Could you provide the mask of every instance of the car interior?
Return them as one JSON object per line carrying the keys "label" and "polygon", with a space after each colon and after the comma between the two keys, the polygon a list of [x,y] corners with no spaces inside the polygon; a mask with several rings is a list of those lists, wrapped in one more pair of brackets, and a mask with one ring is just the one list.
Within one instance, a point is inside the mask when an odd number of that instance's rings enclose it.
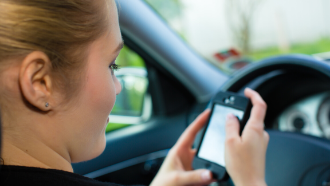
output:
{"label": "car interior", "polygon": [[[265,127],[270,136],[266,160],[266,181],[268,185],[321,185],[329,182],[330,146],[327,138],[329,123],[329,117],[330,109],[327,105],[330,88],[330,67],[328,63],[306,55],[296,55],[276,56],[248,66],[228,77],[219,71],[215,72],[213,67],[206,63],[199,57],[170,30],[165,25],[161,19],[151,18],[147,21],[131,7],[136,7],[147,16],[154,13],[145,7],[142,2],[137,1],[130,5],[121,0],[121,7],[120,22],[125,45],[142,57],[146,66],[149,85],[147,91],[152,96],[152,115],[150,119],[142,123],[113,131],[107,133],[107,146],[105,152],[99,157],[90,161],[73,165],[75,172],[95,179],[125,184],[149,184],[155,175],[167,153],[187,126],[204,110],[208,107],[214,95],[219,91],[231,91],[243,95],[244,88],[248,87],[258,91],[268,105],[268,109],[265,121]],[[230,181],[216,184],[220,185],[233,185]],[[312,130],[307,128],[318,128]]]}
{"label": "car interior", "polygon": [[[251,88],[259,92],[269,106],[265,120],[265,127],[270,136],[266,159],[266,181],[268,185],[324,185],[330,181],[330,144],[327,138],[328,133],[330,108],[328,104],[330,87],[330,67],[328,62],[319,60],[307,55],[291,55],[271,57],[250,65],[238,71],[231,76],[227,76],[216,70],[193,52],[175,33],[166,27],[165,23],[159,18],[152,16],[153,12],[145,6],[143,2],[137,1],[132,4],[120,1],[120,22],[125,45],[143,58],[146,67],[149,84],[147,91],[152,97],[152,115],[149,120],[139,124],[123,128],[107,133],[107,148],[101,156],[93,160],[73,165],[75,172],[98,180],[126,184],[149,184],[157,172],[169,149],[173,146],[180,135],[185,129],[204,109],[208,108],[213,96],[219,91],[231,91],[242,95],[245,87]],[[145,16],[151,17],[147,21],[136,10],[143,11]],[[220,185],[233,185],[230,181],[216,184]]]}
{"label": "car interior", "polygon": [[[209,107],[214,95],[220,91],[230,91],[243,95],[244,88],[248,87],[258,91],[267,104],[268,108],[264,125],[270,137],[266,158],[266,181],[269,186],[295,186],[330,185],[330,66],[327,61],[317,59],[311,56],[300,54],[277,56],[264,59],[257,63],[253,63],[229,76],[223,73],[200,57],[171,30],[162,19],[157,16],[142,0],[126,1],[120,0],[119,19],[123,38],[126,47],[138,54],[144,61],[147,73],[148,86],[145,92],[151,96],[152,108],[152,113],[149,118],[138,123],[107,132],[106,137],[107,142],[105,151],[98,157],[90,161],[73,164],[74,172],[94,179],[121,184],[150,184],[160,167],[170,148],[174,145],[181,134],[192,121],[204,110]],[[214,185],[233,185],[230,180],[222,183],[214,183]],[[201,137],[200,134],[196,137],[196,141]]]}

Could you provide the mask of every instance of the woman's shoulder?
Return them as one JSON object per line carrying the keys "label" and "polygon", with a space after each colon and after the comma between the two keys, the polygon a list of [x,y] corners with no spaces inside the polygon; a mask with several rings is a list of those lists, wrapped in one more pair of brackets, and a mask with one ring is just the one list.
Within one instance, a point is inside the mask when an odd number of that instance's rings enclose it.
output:
{"label": "woman's shoulder", "polygon": [[98,181],[93,179],[82,176],[78,174],[73,173],[59,170],[51,169],[46,169],[33,167],[15,166],[10,166],[2,165],[0,172],[0,185],[3,186],[29,185],[37,186],[38,185],[59,186],[57,185],[66,186],[76,185],[87,186],[121,186],[116,184]]}

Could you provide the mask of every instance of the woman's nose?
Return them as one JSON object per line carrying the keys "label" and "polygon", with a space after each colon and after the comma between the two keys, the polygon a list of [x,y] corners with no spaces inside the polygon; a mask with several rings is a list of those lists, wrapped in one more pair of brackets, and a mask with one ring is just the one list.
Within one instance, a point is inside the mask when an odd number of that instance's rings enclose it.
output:
{"label": "woman's nose", "polygon": [[116,86],[116,95],[117,95],[121,92],[122,88],[122,86],[118,80],[117,79]]}

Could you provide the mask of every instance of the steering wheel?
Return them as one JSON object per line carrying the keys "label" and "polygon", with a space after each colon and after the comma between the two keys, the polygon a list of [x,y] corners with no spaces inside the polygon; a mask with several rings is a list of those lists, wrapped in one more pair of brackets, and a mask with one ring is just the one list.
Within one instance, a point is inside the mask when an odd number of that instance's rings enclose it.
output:
{"label": "steering wheel", "polygon": [[273,125],[279,113],[286,107],[304,97],[321,91],[330,90],[330,65],[309,56],[301,55],[289,55],[269,58],[249,66],[234,74],[231,79],[222,86],[221,90],[235,92],[242,94],[245,87],[249,87],[258,91],[265,100],[269,108],[265,120],[266,129],[269,134],[270,138],[266,156],[266,181],[269,186],[305,186],[318,185],[322,186],[330,185],[330,141],[326,139],[311,136],[298,133],[286,132],[282,132],[274,130],[269,130]]}

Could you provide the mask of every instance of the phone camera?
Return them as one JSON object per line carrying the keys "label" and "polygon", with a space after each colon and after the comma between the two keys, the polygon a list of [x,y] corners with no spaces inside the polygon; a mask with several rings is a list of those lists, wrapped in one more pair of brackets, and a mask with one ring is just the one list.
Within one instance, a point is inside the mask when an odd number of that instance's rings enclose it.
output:
{"label": "phone camera", "polygon": [[235,101],[235,97],[234,96],[230,96],[229,99],[232,103],[233,102]]}
{"label": "phone camera", "polygon": [[230,96],[230,97],[224,99],[224,103],[227,104],[234,104],[235,102],[235,97],[234,96]]}

